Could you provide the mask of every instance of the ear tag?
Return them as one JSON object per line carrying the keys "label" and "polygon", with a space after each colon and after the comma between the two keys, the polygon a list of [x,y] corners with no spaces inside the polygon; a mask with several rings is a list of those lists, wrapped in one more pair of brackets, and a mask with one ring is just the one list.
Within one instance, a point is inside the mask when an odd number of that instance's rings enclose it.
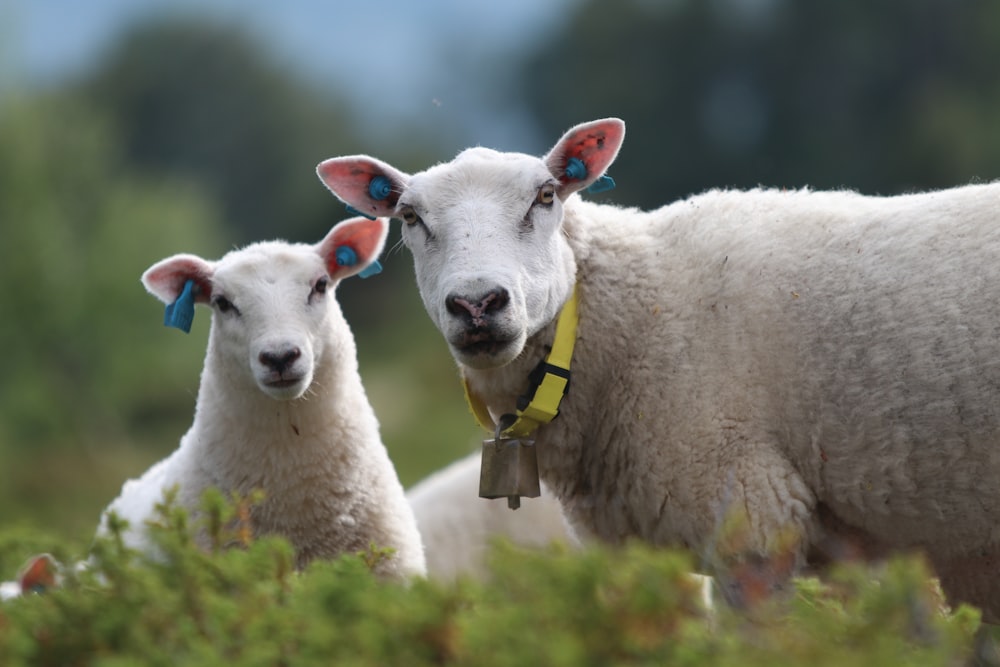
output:
{"label": "ear tag", "polygon": [[[335,258],[338,265],[349,267],[356,265],[358,260],[356,252],[349,246],[343,245],[337,247],[335,253]],[[356,275],[362,278],[368,278],[381,272],[382,268],[379,262],[375,260]]]}
{"label": "ear tag", "polygon": [[360,278],[367,278],[378,274],[382,272],[382,267],[380,263],[376,260],[375,260],[370,264],[358,274]]}
{"label": "ear tag", "polygon": [[[368,192],[371,198],[377,201],[381,201],[387,199],[392,191],[392,186],[390,181],[385,176],[377,175],[370,180],[368,188]],[[374,220],[377,218],[350,205],[345,205],[346,210],[352,214],[362,216],[370,220]],[[370,266],[359,274],[363,278],[378,272],[382,269],[379,268],[372,272],[369,272]],[[370,265],[375,266],[377,262]]]}
{"label": "ear tag", "polygon": [[582,180],[587,177],[588,171],[583,161],[575,157],[571,157],[567,162],[564,174],[569,178],[576,180]]}
{"label": "ear tag", "polygon": [[377,175],[372,178],[369,184],[369,193],[372,198],[379,201],[387,199],[393,190],[390,182],[385,176]]}
{"label": "ear tag", "polygon": [[194,296],[193,292],[195,284],[194,281],[189,279],[185,283],[183,290],[176,300],[165,307],[164,325],[180,329],[186,333],[190,333],[192,323],[194,315]]}
{"label": "ear tag", "polygon": [[[587,177],[588,171],[584,162],[577,157],[571,157],[567,162],[565,170],[565,174],[568,178],[576,180],[582,180]],[[609,175],[602,175],[597,179],[587,188],[587,192],[594,194],[608,191],[616,187],[615,181]]]}
{"label": "ear tag", "polygon": [[600,177],[587,188],[587,192],[594,194],[609,191],[615,188],[616,184],[613,178],[605,174]]}

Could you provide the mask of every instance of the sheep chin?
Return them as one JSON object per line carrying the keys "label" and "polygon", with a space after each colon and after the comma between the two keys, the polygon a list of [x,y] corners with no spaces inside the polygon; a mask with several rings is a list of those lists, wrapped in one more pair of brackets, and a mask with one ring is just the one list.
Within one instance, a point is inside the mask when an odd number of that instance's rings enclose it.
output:
{"label": "sheep chin", "polygon": [[511,340],[501,341],[494,340],[487,345],[483,343],[461,346],[449,344],[453,357],[462,365],[478,370],[488,370],[502,368],[516,359],[524,349],[525,338],[523,334]]}
{"label": "sheep chin", "polygon": [[305,395],[311,384],[311,374],[304,374],[291,377],[271,378],[266,379],[258,377],[257,382],[259,389],[270,398],[280,401],[296,400]]}

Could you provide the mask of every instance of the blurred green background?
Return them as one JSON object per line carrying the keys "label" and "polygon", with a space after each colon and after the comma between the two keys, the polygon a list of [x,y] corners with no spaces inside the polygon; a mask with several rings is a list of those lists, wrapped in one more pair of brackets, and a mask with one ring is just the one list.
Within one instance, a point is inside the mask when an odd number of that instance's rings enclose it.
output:
{"label": "blurred green background", "polygon": [[[1000,178],[1000,4],[991,0],[662,0],[511,2],[506,5],[438,0],[412,4],[386,0],[367,16],[338,3],[146,3],[151,11],[111,0],[83,4],[108,23],[86,56],[69,54],[72,66],[32,69],[29,54],[57,51],[90,25],[61,2],[0,3],[0,383],[0,525],[32,524],[85,543],[122,483],[171,451],[191,422],[209,317],[202,308],[190,336],[162,327],[162,306],[142,289],[138,275],[153,262],[179,251],[218,257],[231,248],[265,237],[314,242],[347,214],[314,176],[315,164],[327,157],[364,151],[411,172],[450,158],[468,144],[541,154],[572,124],[608,115],[620,116],[629,125],[625,145],[611,172],[620,186],[602,200],[650,207],[712,187],[845,187],[881,195]],[[337,293],[358,340],[361,369],[388,447],[406,486],[473,448],[479,433],[464,405],[453,361],[417,300],[410,260],[393,230],[379,277],[343,283]],[[324,39],[296,38],[289,23],[323,31]]]}

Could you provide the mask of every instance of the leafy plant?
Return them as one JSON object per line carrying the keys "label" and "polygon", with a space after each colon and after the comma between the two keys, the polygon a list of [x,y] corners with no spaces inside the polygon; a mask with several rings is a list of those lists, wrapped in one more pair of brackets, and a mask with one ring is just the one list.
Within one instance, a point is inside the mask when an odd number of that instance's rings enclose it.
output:
{"label": "leafy plant", "polygon": [[[948,612],[921,559],[899,558],[879,567],[841,566],[824,579],[799,579],[792,593],[737,611],[720,605],[706,611],[688,555],[634,544],[618,549],[524,551],[498,543],[488,580],[390,582],[377,579],[369,569],[374,560],[392,556],[377,549],[311,565],[296,573],[291,545],[279,538],[244,539],[238,517],[250,499],[229,500],[216,495],[205,498],[205,522],[217,547],[205,552],[192,545],[188,516],[167,499],[150,528],[158,549],[155,557],[128,551],[115,531],[95,542],[86,568],[66,568],[60,588],[7,602],[0,609],[0,660],[6,665],[374,665],[648,665],[957,665],[996,649],[986,633],[979,632],[979,613],[967,607]],[[0,537],[2,563],[10,563],[9,549],[26,541]]]}

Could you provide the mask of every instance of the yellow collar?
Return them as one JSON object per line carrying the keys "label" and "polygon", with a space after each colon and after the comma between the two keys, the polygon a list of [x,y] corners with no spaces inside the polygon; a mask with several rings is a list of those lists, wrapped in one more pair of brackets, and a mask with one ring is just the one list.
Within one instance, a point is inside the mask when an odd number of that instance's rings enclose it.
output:
{"label": "yellow collar", "polygon": [[[557,320],[554,340],[549,354],[539,366],[544,374],[524,408],[516,410],[516,421],[501,432],[500,436],[513,437],[525,437],[540,426],[549,422],[558,414],[561,401],[568,389],[570,377],[570,365],[576,338],[578,319],[578,290],[576,286],[571,296],[564,306]],[[489,432],[495,432],[496,426],[483,400],[471,391],[468,380],[463,378],[466,399],[478,423]]]}

